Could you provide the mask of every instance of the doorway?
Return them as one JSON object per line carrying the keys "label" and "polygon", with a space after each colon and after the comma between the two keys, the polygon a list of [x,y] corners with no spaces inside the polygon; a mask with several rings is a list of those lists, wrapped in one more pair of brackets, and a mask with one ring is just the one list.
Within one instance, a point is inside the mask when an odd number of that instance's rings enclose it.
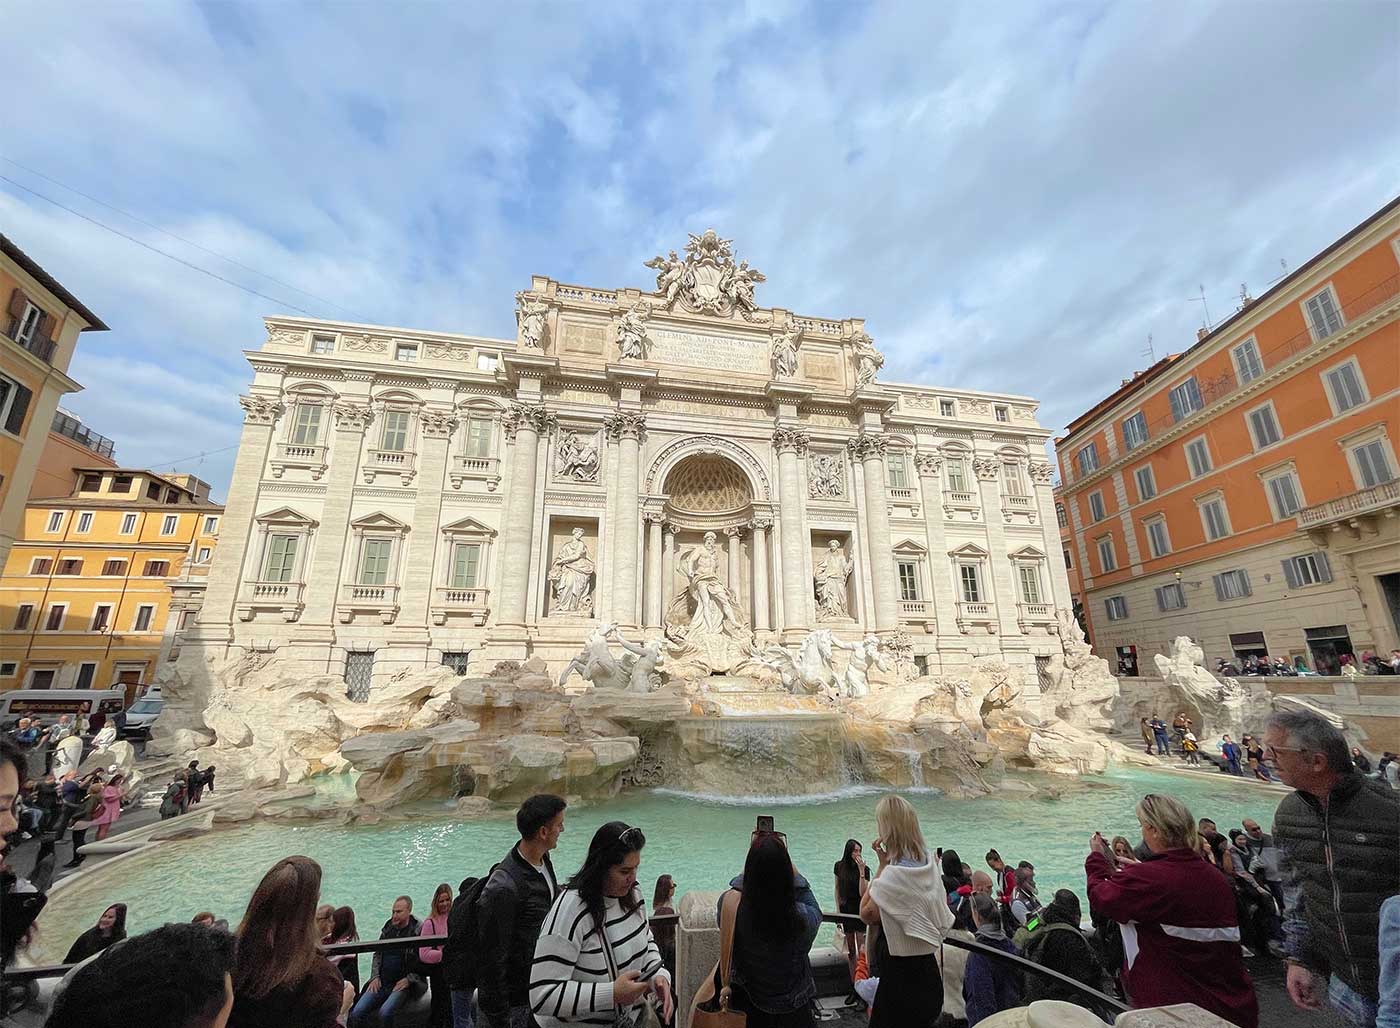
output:
{"label": "doorway", "polygon": [[1125,677],[1139,677],[1139,668],[1137,647],[1134,645],[1116,646],[1117,666],[1117,675]]}
{"label": "doorway", "polygon": [[1306,640],[1312,656],[1314,670],[1321,675],[1335,676],[1340,674],[1342,656],[1354,657],[1349,631],[1345,625],[1339,625],[1305,629]]}

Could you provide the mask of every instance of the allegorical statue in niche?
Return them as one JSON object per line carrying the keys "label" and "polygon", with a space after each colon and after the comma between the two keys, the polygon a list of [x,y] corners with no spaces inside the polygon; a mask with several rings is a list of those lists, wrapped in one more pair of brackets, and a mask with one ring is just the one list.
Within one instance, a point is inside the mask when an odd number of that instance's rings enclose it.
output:
{"label": "allegorical statue in niche", "polygon": [[784,332],[773,336],[771,353],[773,370],[776,378],[790,378],[796,375],[798,360],[798,346],[803,334],[802,328],[794,324]]}
{"label": "allegorical statue in niche", "polygon": [[584,529],[576,527],[572,531],[570,541],[561,546],[552,561],[548,577],[555,597],[550,613],[591,614],[593,606],[593,581],[595,566],[583,537]]}
{"label": "allegorical statue in niche", "polygon": [[816,453],[811,456],[809,463],[809,496],[813,498],[838,498],[844,495],[844,466],[842,457],[838,454],[830,453]]}
{"label": "allegorical statue in niche", "polygon": [[747,635],[748,631],[745,620],[739,611],[737,598],[719,577],[719,570],[723,562],[722,555],[717,546],[715,532],[708,532],[704,534],[702,546],[689,548],[679,557],[678,566],[688,582],[682,599],[689,609],[687,636],[732,634]]}
{"label": "allegorical statue in niche", "polygon": [[592,482],[597,480],[598,472],[598,455],[596,446],[582,440],[578,433],[569,433],[562,441],[556,454],[555,469],[556,476],[582,481]]}
{"label": "allegorical statue in niche", "polygon": [[863,640],[848,644],[836,639],[832,639],[832,647],[849,651],[851,655],[847,666],[838,679],[837,685],[841,694],[851,698],[860,698],[870,694],[869,671],[872,665],[886,671],[893,671],[893,666],[883,654],[876,636],[867,633]]}
{"label": "allegorical statue in niche", "polygon": [[854,569],[854,562],[845,556],[840,541],[833,539],[829,543],[827,556],[817,564],[814,576],[819,618],[823,620],[844,619],[850,617],[847,602],[847,583]]}
{"label": "allegorical statue in niche", "polygon": [[852,339],[857,363],[857,381],[860,386],[873,384],[877,373],[884,363],[884,357],[875,347],[870,335],[859,331]]}
{"label": "allegorical statue in niche", "polygon": [[643,264],[657,272],[656,285],[656,292],[664,295],[664,305],[669,308],[674,302],[679,292],[686,284],[688,269],[687,263],[679,258],[675,250],[669,250],[669,257],[658,256]]}
{"label": "allegorical statue in niche", "polygon": [[616,337],[620,359],[645,359],[647,336],[646,323],[651,313],[651,305],[644,300],[639,302],[621,316],[618,324]]}
{"label": "allegorical statue in niche", "polygon": [[535,296],[527,292],[517,292],[516,297],[517,305],[516,316],[523,344],[528,347],[537,349],[542,347],[546,328],[546,320],[549,308]]}

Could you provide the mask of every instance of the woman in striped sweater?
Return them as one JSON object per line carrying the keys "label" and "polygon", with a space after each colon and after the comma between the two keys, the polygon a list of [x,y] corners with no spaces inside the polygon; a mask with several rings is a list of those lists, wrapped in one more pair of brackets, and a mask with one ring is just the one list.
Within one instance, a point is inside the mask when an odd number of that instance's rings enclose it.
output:
{"label": "woman in striped sweater", "polygon": [[637,872],[645,839],[640,829],[616,821],[602,825],[593,837],[583,866],[559,895],[545,919],[535,950],[531,979],[530,998],[533,1015],[540,1028],[579,1024],[628,1025],[640,1023],[643,1001],[652,996],[658,999],[663,1022],[669,1022],[673,1011],[672,983],[646,919],[644,902],[637,885]]}

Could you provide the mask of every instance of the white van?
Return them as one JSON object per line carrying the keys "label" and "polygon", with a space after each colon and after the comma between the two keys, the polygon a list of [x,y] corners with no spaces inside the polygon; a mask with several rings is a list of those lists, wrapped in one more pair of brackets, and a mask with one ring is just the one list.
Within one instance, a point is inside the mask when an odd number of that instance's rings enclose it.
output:
{"label": "white van", "polygon": [[99,711],[110,717],[125,708],[125,689],[119,686],[105,690],[81,689],[16,689],[0,692],[0,729],[9,729],[22,717],[38,718],[43,725],[56,723],[61,715],[85,713],[89,716]]}

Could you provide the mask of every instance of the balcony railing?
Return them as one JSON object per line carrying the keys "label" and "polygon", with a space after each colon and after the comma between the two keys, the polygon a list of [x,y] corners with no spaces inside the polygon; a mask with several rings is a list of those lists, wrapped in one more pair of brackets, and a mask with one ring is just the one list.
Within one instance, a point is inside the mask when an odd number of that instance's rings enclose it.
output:
{"label": "balcony railing", "polygon": [[310,469],[313,480],[319,480],[327,468],[327,447],[323,445],[281,442],[277,444],[274,457],[270,460],[273,478],[281,478],[285,470],[290,467]]}
{"label": "balcony railing", "polygon": [[244,582],[237,603],[237,614],[241,621],[251,621],[259,611],[279,612],[288,623],[297,621],[304,607],[303,598],[304,582],[255,581]]}
{"label": "balcony railing", "polygon": [[56,411],[51,427],[52,432],[62,435],[77,442],[95,453],[108,458],[113,458],[115,447],[114,441],[88,429],[80,420]]}
{"label": "balcony railing", "polygon": [[1296,515],[1297,525],[1300,530],[1381,510],[1400,505],[1400,480],[1392,480],[1327,502],[1302,509]]}
{"label": "balcony railing", "polygon": [[899,605],[900,609],[900,619],[904,621],[917,622],[931,622],[934,618],[934,604],[927,600],[901,600]]}
{"label": "balcony railing", "polygon": [[994,633],[997,617],[990,603],[980,602],[959,601],[957,605],[958,613],[958,627],[965,632],[978,627],[984,628],[989,634]]}
{"label": "balcony railing", "polygon": [[484,625],[489,612],[489,590],[485,588],[441,586],[434,589],[432,606],[430,612],[435,624],[440,626],[446,624],[449,617],[459,616],[471,619],[478,625]]}
{"label": "balcony railing", "polygon": [[454,489],[460,489],[464,481],[477,480],[486,482],[488,491],[494,491],[500,482],[500,462],[498,458],[461,455],[455,455],[449,470],[449,478]]}
{"label": "balcony railing", "polygon": [[1042,626],[1052,624],[1056,621],[1053,604],[1020,602],[1018,606],[1018,623],[1022,630],[1025,631],[1035,626]]}
{"label": "balcony railing", "polygon": [[393,624],[399,610],[399,586],[388,584],[350,584],[342,587],[337,609],[338,616],[341,623],[351,623],[359,613],[379,616],[384,624]]}
{"label": "balcony railing", "polygon": [[416,454],[411,451],[402,450],[370,449],[366,458],[363,470],[364,479],[367,484],[372,483],[378,474],[397,474],[404,485],[409,485],[416,474]]}
{"label": "balcony railing", "polygon": [[1003,505],[1008,509],[1020,511],[1028,511],[1035,509],[1035,501],[1030,497],[1019,495],[1007,495],[1003,497]]}
{"label": "balcony railing", "polygon": [[891,500],[907,502],[913,502],[916,497],[914,489],[903,487],[892,487],[888,489],[888,495]]}
{"label": "balcony railing", "polygon": [[944,496],[944,503],[956,506],[975,507],[980,506],[977,494],[972,492],[956,491],[945,491]]}

